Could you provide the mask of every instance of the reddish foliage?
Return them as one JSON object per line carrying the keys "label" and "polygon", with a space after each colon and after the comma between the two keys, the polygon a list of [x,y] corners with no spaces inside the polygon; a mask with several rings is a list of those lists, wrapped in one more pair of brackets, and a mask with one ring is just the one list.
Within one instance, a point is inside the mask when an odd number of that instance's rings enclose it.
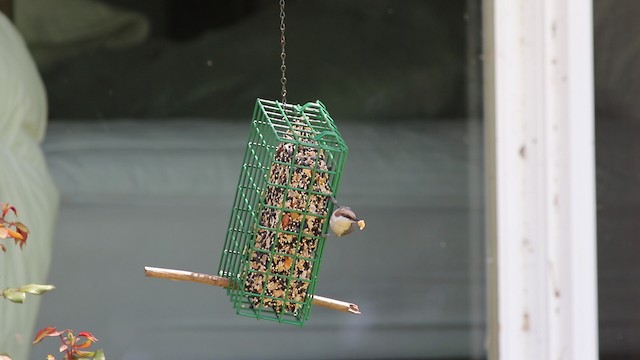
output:
{"label": "reddish foliage", "polygon": [[99,340],[90,332],[80,332],[75,336],[72,330],[67,329],[59,331],[54,327],[45,327],[38,332],[33,340],[33,344],[37,344],[47,337],[60,337],[60,343],[59,352],[64,353],[66,360],[83,359],[92,359],[96,354],[96,352],[81,350],[89,348],[94,343]]}
{"label": "reddish foliage", "polygon": [[[11,238],[15,241],[13,242],[21,248],[25,245],[30,232],[27,226],[18,221],[10,221],[6,219],[11,212],[15,216],[17,216],[17,212],[16,208],[8,203],[0,203],[0,209],[1,213],[0,220],[0,240]],[[6,252],[6,248],[4,244],[0,244],[0,249],[2,252]]]}

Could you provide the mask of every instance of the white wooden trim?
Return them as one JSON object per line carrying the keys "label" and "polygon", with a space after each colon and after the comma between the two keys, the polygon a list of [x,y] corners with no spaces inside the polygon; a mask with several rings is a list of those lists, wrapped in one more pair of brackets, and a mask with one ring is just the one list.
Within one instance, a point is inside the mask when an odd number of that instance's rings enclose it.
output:
{"label": "white wooden trim", "polygon": [[489,277],[489,353],[491,359],[572,359],[589,360],[598,358],[596,273],[595,202],[592,24],[592,0],[485,0],[485,103],[487,158],[487,181]]}

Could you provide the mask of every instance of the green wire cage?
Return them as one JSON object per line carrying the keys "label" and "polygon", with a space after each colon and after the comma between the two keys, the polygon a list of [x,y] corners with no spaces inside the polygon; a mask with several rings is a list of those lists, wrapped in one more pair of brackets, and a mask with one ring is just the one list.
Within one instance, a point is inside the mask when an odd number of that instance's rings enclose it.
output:
{"label": "green wire cage", "polygon": [[241,315],[291,324],[302,325],[309,316],[333,203],[331,199],[337,192],[348,149],[327,110],[321,102],[310,102],[302,106],[273,101],[258,99],[254,110],[251,128],[218,273],[229,280],[228,293],[237,313]]}

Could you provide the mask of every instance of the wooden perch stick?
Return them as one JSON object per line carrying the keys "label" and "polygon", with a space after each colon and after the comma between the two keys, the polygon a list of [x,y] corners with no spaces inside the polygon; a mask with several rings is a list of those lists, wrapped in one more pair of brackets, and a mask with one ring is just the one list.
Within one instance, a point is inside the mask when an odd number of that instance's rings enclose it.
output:
{"label": "wooden perch stick", "polygon": [[[229,279],[223,277],[201,273],[179,270],[151,267],[145,266],[145,276],[149,277],[166,279],[180,281],[187,281],[226,288],[229,286]],[[320,296],[314,294],[312,302],[313,304],[318,306],[359,315],[361,313],[357,304],[350,303]]]}

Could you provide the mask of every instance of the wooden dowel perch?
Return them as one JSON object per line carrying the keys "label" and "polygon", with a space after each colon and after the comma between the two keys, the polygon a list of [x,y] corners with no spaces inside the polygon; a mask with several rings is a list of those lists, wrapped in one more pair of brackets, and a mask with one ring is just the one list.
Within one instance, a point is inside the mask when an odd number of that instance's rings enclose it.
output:
{"label": "wooden dowel perch", "polygon": [[[229,286],[229,280],[226,278],[218,276],[181,270],[170,269],[145,266],[145,276],[149,277],[181,281],[187,281],[226,288]],[[359,315],[361,313],[357,304],[350,303],[325,297],[314,295],[312,302],[314,305],[340,311]]]}

